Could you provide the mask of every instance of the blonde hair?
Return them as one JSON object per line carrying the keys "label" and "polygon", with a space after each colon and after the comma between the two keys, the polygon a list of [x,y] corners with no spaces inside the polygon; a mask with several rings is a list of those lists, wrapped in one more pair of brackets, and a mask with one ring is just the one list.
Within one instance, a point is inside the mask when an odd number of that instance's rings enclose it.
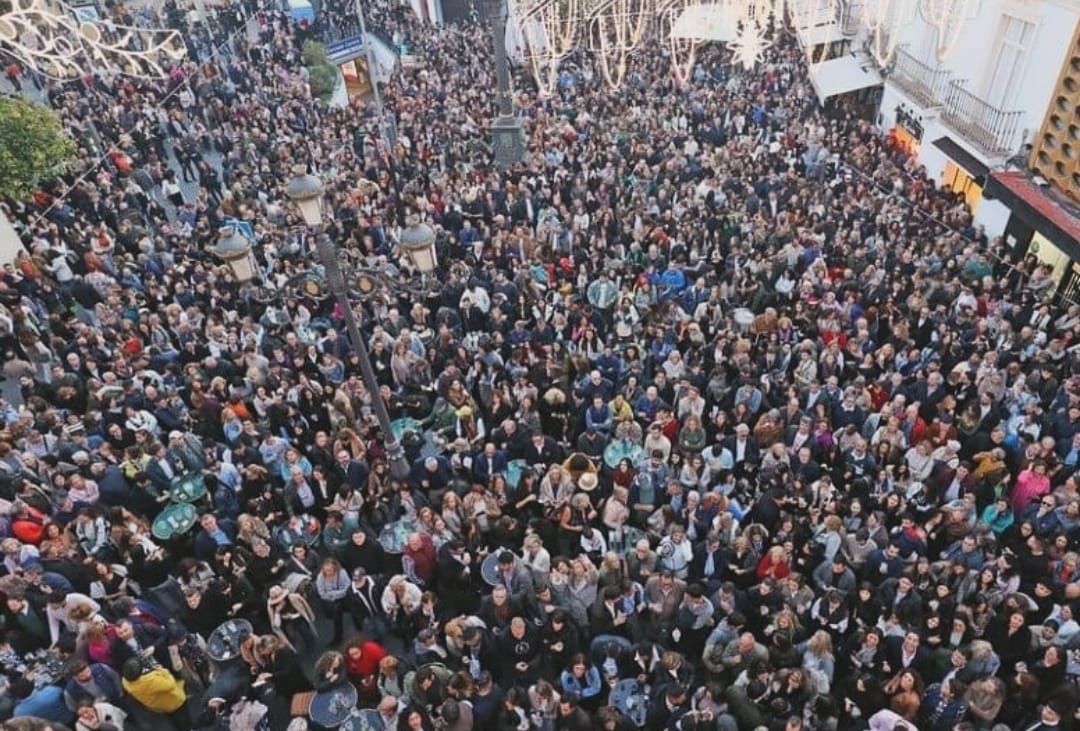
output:
{"label": "blonde hair", "polygon": [[811,636],[807,643],[807,649],[820,656],[829,655],[831,656],[833,652],[832,638],[825,630],[819,630]]}
{"label": "blonde hair", "polygon": [[464,631],[464,627],[460,618],[451,618],[445,623],[444,632],[447,637],[455,640],[460,639]]}
{"label": "blonde hair", "polygon": [[801,631],[802,627],[797,614],[791,609],[786,607],[777,613],[773,623],[774,628],[783,631],[787,631],[780,627],[780,623],[781,619],[787,619],[791,632],[796,632]]}
{"label": "blonde hair", "polygon": [[87,619],[93,615],[94,611],[89,604],[80,601],[68,609],[68,617],[72,620],[78,622]]}

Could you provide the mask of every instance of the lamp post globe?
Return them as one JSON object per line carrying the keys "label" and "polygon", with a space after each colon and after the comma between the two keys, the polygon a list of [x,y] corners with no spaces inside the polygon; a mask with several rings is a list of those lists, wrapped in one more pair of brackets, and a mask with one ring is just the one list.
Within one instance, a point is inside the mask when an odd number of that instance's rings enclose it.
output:
{"label": "lamp post globe", "polygon": [[235,279],[243,285],[255,278],[255,268],[251,257],[252,249],[250,241],[233,228],[226,227],[219,230],[219,235],[216,245],[209,251],[228,264]]}
{"label": "lamp post globe", "polygon": [[324,189],[321,179],[314,175],[308,173],[302,168],[297,168],[297,175],[286,184],[284,192],[297,206],[306,224],[310,227],[319,227],[322,223],[322,200]]}
{"label": "lamp post globe", "polygon": [[408,219],[408,225],[402,231],[399,237],[399,245],[408,257],[412,265],[422,274],[429,274],[435,270],[437,263],[435,247],[436,235],[433,229],[427,224],[419,221],[414,215]]}

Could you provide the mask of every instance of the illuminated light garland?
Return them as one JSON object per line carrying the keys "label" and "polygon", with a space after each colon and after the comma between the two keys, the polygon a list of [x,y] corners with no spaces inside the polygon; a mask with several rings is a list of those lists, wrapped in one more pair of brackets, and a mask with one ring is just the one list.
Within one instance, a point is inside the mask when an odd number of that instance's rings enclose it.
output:
{"label": "illuminated light garland", "polygon": [[520,7],[519,15],[526,57],[535,80],[542,93],[552,94],[557,84],[559,64],[574,48],[580,35],[581,0],[562,0],[555,2],[537,2]]}
{"label": "illuminated light garland", "polygon": [[770,47],[771,43],[765,38],[764,29],[759,20],[752,18],[745,18],[742,23],[735,39],[727,45],[734,55],[734,61],[742,65],[744,69],[748,70],[752,69],[763,60],[765,51]]}
{"label": "illuminated light garland", "polygon": [[607,0],[593,8],[589,22],[588,41],[597,58],[602,75],[611,88],[619,88],[625,79],[629,56],[641,43],[655,14],[651,0]]}
{"label": "illuminated light garland", "polygon": [[148,78],[165,77],[168,72],[164,64],[185,58],[186,47],[179,33],[170,29],[141,28],[105,22],[90,22],[77,19],[72,8],[60,2],[55,3],[56,10],[39,0],[13,0],[11,10],[0,15],[0,44],[32,70],[56,79],[65,80],[79,77],[89,72],[109,72],[129,76]]}
{"label": "illuminated light garland", "polygon": [[662,8],[658,8],[658,17],[661,37],[666,39],[673,74],[680,85],[689,82],[696,60],[697,49],[700,43],[699,39],[695,37],[688,38],[677,36],[674,31],[676,22],[683,12],[691,5],[699,5],[693,0],[668,0]]}
{"label": "illuminated light garland", "polygon": [[905,7],[897,0],[863,0],[863,21],[869,33],[868,48],[871,54],[880,66],[885,66],[890,62],[898,44],[899,36],[897,30],[901,24],[900,17]]}
{"label": "illuminated light garland", "polygon": [[[827,60],[830,43],[813,43],[816,28],[835,22],[837,8],[849,0],[510,0],[511,14],[521,34],[523,56],[541,93],[550,95],[556,89],[561,61],[577,48],[585,46],[593,52],[599,71],[608,85],[616,89],[624,83],[630,57],[654,26],[668,53],[675,78],[682,83],[690,78],[700,45],[707,40],[709,33],[694,35],[672,32],[685,12],[698,12],[703,5],[719,16],[705,23],[713,29],[716,22],[734,30],[734,38],[727,42],[737,62],[749,69],[761,62],[771,43],[766,36],[776,28],[792,26],[809,34],[804,52],[811,68]],[[877,22],[877,43],[890,46],[875,53],[876,57],[892,55],[893,41],[883,34],[885,22]],[[879,18],[888,0],[865,0],[872,8],[867,11],[872,18]],[[928,0],[933,3],[962,2],[967,0]]]}
{"label": "illuminated light garland", "polygon": [[971,7],[976,0],[919,0],[919,11],[925,21],[936,28],[938,37],[936,48],[936,56],[939,61],[944,61],[955,48],[958,41],[963,27],[970,13]]}

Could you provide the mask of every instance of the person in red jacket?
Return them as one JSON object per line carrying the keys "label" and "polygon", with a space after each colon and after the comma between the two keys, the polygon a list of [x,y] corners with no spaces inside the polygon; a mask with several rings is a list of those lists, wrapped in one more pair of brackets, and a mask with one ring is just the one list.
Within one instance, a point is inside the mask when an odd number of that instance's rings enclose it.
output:
{"label": "person in red jacket", "polygon": [[362,698],[373,698],[378,694],[377,683],[377,674],[380,661],[388,654],[386,649],[378,643],[372,640],[356,639],[349,644],[345,651],[346,665],[350,678],[357,687]]}
{"label": "person in red jacket", "polygon": [[36,545],[41,543],[44,531],[45,515],[39,510],[21,501],[16,501],[12,508],[12,515],[10,527],[13,536],[18,538],[21,542]]}

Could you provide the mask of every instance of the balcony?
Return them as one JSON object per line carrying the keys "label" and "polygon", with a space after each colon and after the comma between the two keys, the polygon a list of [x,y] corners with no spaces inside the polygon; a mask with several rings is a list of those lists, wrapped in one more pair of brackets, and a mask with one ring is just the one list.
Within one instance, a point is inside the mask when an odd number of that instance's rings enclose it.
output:
{"label": "balcony", "polygon": [[925,109],[945,105],[950,82],[950,73],[947,69],[931,67],[915,58],[902,47],[895,50],[895,58],[892,69],[888,76],[889,80],[899,87],[910,97]]}
{"label": "balcony", "polygon": [[976,146],[988,156],[1009,156],[1017,147],[1017,133],[1023,120],[1023,110],[1007,111],[998,109],[965,88],[963,82],[954,80],[949,82],[941,119],[968,142]]}

